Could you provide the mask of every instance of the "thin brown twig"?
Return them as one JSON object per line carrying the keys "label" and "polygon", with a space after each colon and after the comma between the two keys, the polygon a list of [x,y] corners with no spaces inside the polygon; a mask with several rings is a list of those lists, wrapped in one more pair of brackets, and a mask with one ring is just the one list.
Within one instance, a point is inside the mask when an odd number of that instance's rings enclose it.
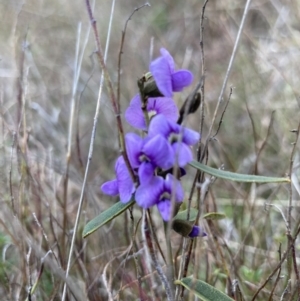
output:
{"label": "thin brown twig", "polygon": [[166,263],[166,259],[161,247],[159,243],[158,238],[155,231],[153,230],[154,228],[154,224],[152,219],[151,212],[152,211],[148,210],[148,214],[149,222],[151,228],[151,232],[153,236],[154,242],[155,242],[159,252],[162,257],[162,260],[163,258],[165,265]]}
{"label": "thin brown twig", "polygon": [[54,251],[49,242],[48,237],[43,227],[39,221],[35,213],[36,212],[32,212],[33,217],[37,225],[41,230],[43,236],[47,244],[47,248],[50,250],[53,255],[55,260],[56,260],[56,261],[59,266],[59,261]]}
{"label": "thin brown twig", "polygon": [[76,122],[76,137],[75,142],[76,140],[76,147],[77,155],[82,173],[84,173],[84,165],[83,160],[81,155],[80,140],[80,135],[79,128],[80,120],[79,115],[80,103],[83,95],[89,82],[92,78],[94,74],[95,69],[93,66],[93,68],[90,75],[84,84],[84,86],[80,93],[76,110],[76,118],[75,116]]}
{"label": "thin brown twig", "polygon": [[[200,136],[198,144],[197,153],[197,158],[201,158],[201,145],[203,130],[204,121],[205,115],[204,111],[205,107],[205,96],[204,92],[205,80],[205,66],[204,43],[204,18],[206,6],[209,0],[206,0],[202,7],[200,19],[200,41],[199,43],[200,47],[202,68],[201,71],[201,78],[196,88],[193,92],[191,100],[201,87],[200,100],[201,100],[200,107],[200,115],[201,113],[199,132]],[[180,266],[183,267],[183,277],[186,275],[190,261],[191,255],[192,254],[193,240],[189,242],[184,238],[183,251],[183,255],[184,255],[186,247],[190,244],[186,255],[181,258]],[[187,221],[189,218],[192,200],[193,195],[196,187],[196,183],[198,182],[200,176],[200,172],[197,170],[191,189],[188,200]],[[182,300],[185,288],[182,286],[179,291],[177,286],[176,289],[176,301],[180,297]],[[186,111],[189,107],[187,105]],[[181,268],[179,271],[181,272]]]}
{"label": "thin brown twig", "polygon": [[213,135],[211,139],[214,139],[218,134],[221,127],[222,121],[223,123],[223,118],[224,116],[229,103],[233,92],[233,88],[231,87],[230,86],[230,91],[225,107],[221,115],[221,116],[218,126],[216,133]]}
{"label": "thin brown twig", "polygon": [[247,112],[251,123],[253,136],[254,144],[254,150],[257,155],[257,149],[256,149],[258,138],[257,130],[256,129],[254,120],[252,112],[250,110],[246,99],[245,98],[245,103]]}
{"label": "thin brown twig", "polygon": [[16,123],[18,128],[19,129],[21,121],[22,115],[21,117],[22,112],[23,94],[24,91],[22,90],[24,89],[23,85],[24,73],[25,53],[27,45],[27,38],[28,30],[27,28],[24,39],[22,42],[22,47],[21,56],[19,61],[20,67],[20,75],[17,82],[17,92],[18,90],[17,97],[17,119]]}
{"label": "thin brown twig", "polygon": [[[275,282],[271,291],[268,301],[272,301],[273,299],[273,295],[276,287],[280,279],[281,269],[281,265],[278,271],[277,278],[276,276]],[[281,259],[281,245],[280,243],[278,251],[279,259],[280,261]]]}
{"label": "thin brown twig", "polygon": [[296,287],[298,287],[298,292],[300,297],[300,286],[299,271],[298,269],[296,256],[295,247],[294,243],[292,243],[291,248],[292,246],[291,250],[293,261],[293,265],[296,277]]}
{"label": "thin brown twig", "polygon": [[123,126],[120,113],[118,109],[118,106],[115,94],[113,88],[111,79],[105,63],[102,49],[97,28],[96,24],[96,20],[94,19],[92,10],[90,4],[90,0],[85,0],[86,5],[88,14],[94,34],[94,38],[96,43],[96,50],[95,52],[103,72],[105,82],[113,109],[117,123],[119,134],[119,141],[120,151],[124,158],[125,163],[132,179],[135,183],[136,177],[133,171],[128,158],[125,146],[125,142]]}
{"label": "thin brown twig", "polygon": [[[181,256],[185,258],[183,271],[182,278],[186,277],[188,269],[188,268],[190,261],[193,247],[194,241],[196,239],[192,239],[187,243],[189,243],[189,247],[186,256]],[[180,294],[180,297],[182,301],[183,299],[184,290],[182,287]]]}
{"label": "thin brown twig", "polygon": [[173,299],[173,293],[171,289],[171,286],[165,274],[164,273],[160,264],[158,261],[152,240],[151,229],[149,225],[147,216],[145,213],[144,218],[144,226],[143,230],[145,234],[146,242],[147,247],[152,260],[160,279],[164,285],[165,287],[165,291],[167,298],[168,301],[172,301]]}
{"label": "thin brown twig", "polygon": [[117,106],[119,113],[121,109],[120,106],[120,85],[121,67],[121,57],[123,53],[123,49],[125,38],[128,22],[130,21],[135,12],[136,12],[146,6],[150,7],[151,6],[147,1],[146,3],[138,7],[134,8],[133,12],[130,15],[127,19],[124,26],[122,33],[121,42],[118,58],[118,70],[117,89]]}
{"label": "thin brown twig", "polygon": [[[132,238],[131,236],[133,250],[135,255],[138,251],[137,245],[135,243],[135,239],[137,231],[138,226],[141,219],[138,222],[136,227],[135,228],[134,221],[134,217],[132,213],[132,208],[130,208],[131,229],[132,236]],[[143,301],[142,287],[142,283],[141,278],[142,278],[138,260],[136,255],[133,256],[136,272],[136,276],[138,280],[138,287],[140,300]],[[129,253],[128,254],[129,256]]]}
{"label": "thin brown twig", "polygon": [[[209,0],[206,0],[203,5],[202,8],[201,16],[200,21],[200,44],[199,42],[200,47],[202,68],[201,71],[202,76],[205,76],[205,65],[204,44],[204,19],[205,9],[207,4]],[[199,142],[198,144],[197,157],[200,158],[201,156],[201,151],[202,149],[201,144],[202,140],[203,128],[205,116],[205,111],[204,113],[205,107],[205,92],[204,85],[205,87],[205,82],[203,82],[203,85],[201,89],[201,108],[200,113],[201,111],[200,126],[199,130],[200,136]]]}
{"label": "thin brown twig", "polygon": [[258,162],[261,154],[263,150],[267,144],[268,139],[270,135],[272,126],[274,121],[274,117],[275,111],[272,111],[270,120],[267,132],[267,134],[260,148],[257,153],[256,157],[255,166],[254,174],[258,174]]}
{"label": "thin brown twig", "polygon": [[202,155],[201,156],[202,161],[206,152],[213,128],[219,109],[221,103],[223,99],[223,95],[230,75],[233,64],[237,51],[241,36],[244,26],[245,22],[248,12],[250,6],[251,0],[247,0],[244,11],[243,15],[239,28],[234,46],[230,60],[226,73],[220,93],[216,107],[214,113],[212,120],[205,143]]}

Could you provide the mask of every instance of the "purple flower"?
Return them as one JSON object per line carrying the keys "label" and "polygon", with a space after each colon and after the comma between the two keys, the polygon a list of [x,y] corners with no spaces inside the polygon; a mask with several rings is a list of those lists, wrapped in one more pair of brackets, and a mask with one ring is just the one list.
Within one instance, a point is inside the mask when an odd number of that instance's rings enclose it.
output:
{"label": "purple flower", "polygon": [[167,50],[163,48],[160,49],[161,56],[154,60],[150,65],[150,70],[158,88],[163,95],[167,97],[172,97],[173,92],[178,92],[183,90],[183,88],[191,84],[193,80],[193,76],[191,72],[187,70],[182,69],[182,70],[175,71],[175,66],[173,58]]}
{"label": "purple flower", "polygon": [[171,203],[172,191],[174,188],[174,196],[176,202],[182,202],[184,197],[184,193],[181,185],[179,181],[170,174],[168,174],[165,179],[158,176],[154,176],[148,184],[143,184],[138,187],[135,196],[136,201],[138,205],[146,209],[151,207],[157,205],[159,211],[164,221],[168,221],[171,217],[171,210],[172,205]]}
{"label": "purple flower", "polygon": [[174,158],[172,149],[170,145],[163,136],[159,135],[159,134],[151,138],[142,138],[136,134],[132,133],[128,133],[125,138],[128,157],[131,165],[134,169],[138,168],[138,172],[140,183],[142,184],[150,181],[154,174],[155,168],[159,167],[164,170],[169,169],[174,165]]}
{"label": "purple flower", "polygon": [[199,226],[193,226],[192,230],[188,236],[192,238],[199,237],[203,237],[207,236],[207,233],[202,230]]}
{"label": "purple flower", "polygon": [[200,135],[196,131],[182,127],[176,123],[167,120],[163,115],[159,114],[151,120],[148,133],[149,137],[157,136],[155,135],[160,134],[168,139],[172,146],[175,158],[178,160],[179,167],[183,167],[189,162],[193,159],[192,152],[190,146],[195,144],[199,139]]}
{"label": "purple flower", "polygon": [[115,165],[115,169],[116,179],[104,183],[101,187],[102,192],[108,195],[114,196],[116,195],[120,195],[120,199],[122,203],[126,203],[130,201],[132,195],[135,191],[135,186],[126,165],[123,156],[120,156],[117,160]]}
{"label": "purple flower", "polygon": [[[147,110],[150,118],[156,114],[163,114],[167,119],[175,122],[178,118],[178,108],[174,102],[171,98],[163,97],[158,97],[154,98],[148,98],[147,106]],[[130,104],[125,113],[125,118],[130,125],[138,129],[145,130],[147,129],[144,114],[141,108],[142,105],[139,93],[131,100]]]}

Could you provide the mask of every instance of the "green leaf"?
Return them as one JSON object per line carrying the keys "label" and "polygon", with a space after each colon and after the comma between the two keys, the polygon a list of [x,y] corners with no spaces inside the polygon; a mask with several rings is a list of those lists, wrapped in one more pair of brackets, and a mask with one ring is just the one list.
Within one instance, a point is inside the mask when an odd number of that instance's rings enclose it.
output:
{"label": "green leaf", "polygon": [[[186,222],[187,218],[187,214],[188,210],[187,209],[182,211],[181,211],[177,213],[178,214],[174,217],[174,221],[175,219],[178,220],[185,220]],[[190,208],[189,222],[190,221],[192,222],[195,221],[198,213],[198,210],[194,208]]]}
{"label": "green leaf", "polygon": [[107,223],[109,222],[121,214],[135,203],[135,200],[132,199],[131,201],[125,204],[120,202],[117,203],[112,206],[103,212],[87,223],[83,231],[83,238],[85,238]]}
{"label": "green leaf", "polygon": [[187,289],[192,291],[195,295],[205,301],[234,301],[234,300],[222,292],[218,290],[212,286],[200,280],[194,279],[190,277],[188,277],[180,280],[176,280],[175,283],[183,286]]}
{"label": "green leaf", "polygon": [[214,220],[220,220],[226,218],[226,215],[224,213],[214,212],[210,212],[205,214],[204,213],[203,219]]}
{"label": "green leaf", "polygon": [[216,177],[239,182],[261,183],[275,183],[286,182],[290,182],[290,179],[288,178],[275,177],[271,177],[252,175],[240,174],[213,168],[193,160],[188,164],[191,166],[206,173]]}

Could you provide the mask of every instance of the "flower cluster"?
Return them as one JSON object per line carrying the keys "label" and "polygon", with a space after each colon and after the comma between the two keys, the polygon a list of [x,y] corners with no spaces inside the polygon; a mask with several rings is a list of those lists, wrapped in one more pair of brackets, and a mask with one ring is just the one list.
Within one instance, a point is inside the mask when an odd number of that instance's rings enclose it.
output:
{"label": "flower cluster", "polygon": [[[161,49],[161,56],[152,62],[149,67],[157,92],[155,97],[151,96],[136,95],[131,101],[129,106],[125,113],[125,118],[129,124],[135,128],[143,131],[144,137],[131,133],[126,134],[125,139],[126,150],[131,167],[138,180],[138,184],[133,182],[122,155],[118,158],[115,165],[116,178],[103,184],[101,188],[104,193],[110,195],[119,195],[121,202],[126,203],[132,198],[133,194],[137,204],[146,209],[156,205],[164,221],[171,220],[171,199],[175,199],[176,203],[181,203],[184,198],[184,192],[179,178],[172,175],[172,169],[175,165],[181,169],[193,159],[191,148],[199,139],[199,134],[193,130],[185,128],[178,124],[178,109],[172,98],[174,92],[178,92],[193,82],[193,74],[187,70],[175,70],[174,60],[166,49]],[[150,121],[148,126],[145,116],[145,111]]]}

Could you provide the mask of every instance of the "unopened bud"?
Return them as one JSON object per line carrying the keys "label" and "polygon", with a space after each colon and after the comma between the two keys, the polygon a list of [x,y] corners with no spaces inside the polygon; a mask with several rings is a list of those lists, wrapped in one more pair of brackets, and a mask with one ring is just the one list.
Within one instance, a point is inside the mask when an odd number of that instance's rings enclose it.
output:
{"label": "unopened bud", "polygon": [[197,93],[193,93],[188,96],[185,101],[180,110],[179,115],[180,115],[178,120],[177,123],[180,124],[182,123],[184,117],[197,111],[201,103],[201,95],[198,91]]}
{"label": "unopened bud", "polygon": [[151,79],[146,82],[145,82],[144,86],[144,90],[143,91],[145,96],[150,97],[162,97],[164,96],[159,90],[157,86],[155,81],[154,80],[152,76]]}
{"label": "unopened bud", "polygon": [[172,224],[172,229],[176,232],[185,237],[188,237],[191,232],[192,232],[193,226],[188,222],[183,220],[175,219]]}
{"label": "unopened bud", "polygon": [[189,222],[184,220],[174,219],[172,225],[172,229],[176,232],[180,234],[185,237],[191,237],[189,238],[199,237],[203,237],[208,235],[198,226],[195,226],[193,225]]}

